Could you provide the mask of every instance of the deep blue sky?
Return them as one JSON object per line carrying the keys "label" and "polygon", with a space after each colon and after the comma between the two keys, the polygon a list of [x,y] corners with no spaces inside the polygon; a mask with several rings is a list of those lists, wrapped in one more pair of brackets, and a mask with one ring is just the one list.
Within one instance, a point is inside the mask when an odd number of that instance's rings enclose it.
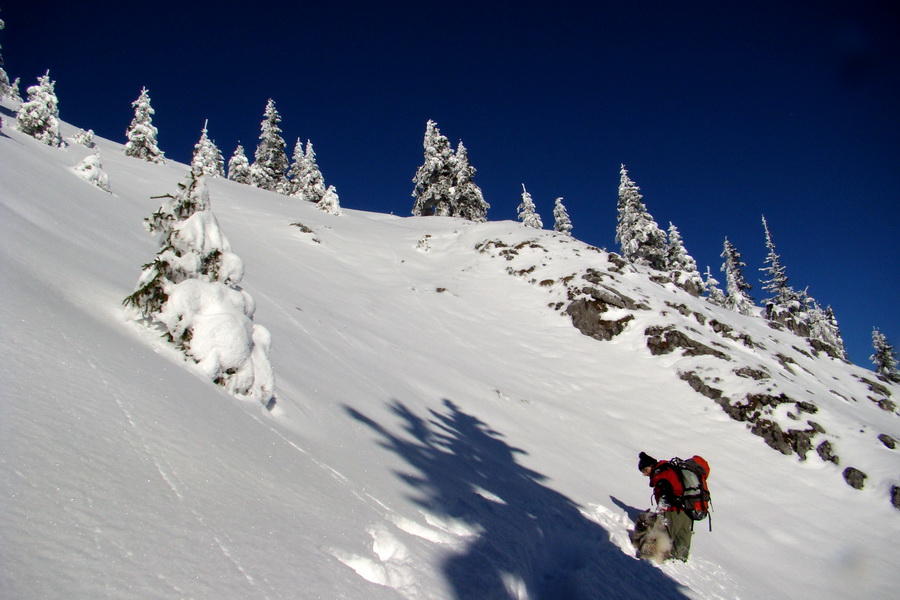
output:
{"label": "deep blue sky", "polygon": [[563,195],[579,239],[613,250],[619,165],[624,162],[662,228],[674,221],[702,271],[709,264],[720,278],[722,240],[727,236],[743,255],[754,298],[765,297],[757,280],[766,254],[760,216],[765,214],[792,283],[835,309],[852,361],[869,366],[872,326],[877,326],[900,348],[898,265],[900,206],[900,22],[890,2],[649,2],[488,2],[334,2],[2,2],[0,16],[7,26],[0,36],[7,73],[22,80],[22,91],[49,67],[64,120],[121,143],[133,113],[130,104],[145,85],[150,91],[160,145],[170,159],[187,162],[204,122],[227,159],[240,139],[252,159],[267,98],[275,99],[290,152],[297,137],[312,140],[327,183],[336,185],[343,207],[408,215],[413,205],[411,180],[422,159],[422,139],[427,119],[434,119],[453,145],[463,139],[494,220],[515,219],[523,182],[532,194],[546,226],[551,227],[553,199]]}

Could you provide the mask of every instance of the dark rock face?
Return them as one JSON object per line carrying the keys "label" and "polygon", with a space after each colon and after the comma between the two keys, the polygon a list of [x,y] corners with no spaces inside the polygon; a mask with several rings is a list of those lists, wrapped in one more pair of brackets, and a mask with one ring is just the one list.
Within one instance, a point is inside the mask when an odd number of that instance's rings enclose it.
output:
{"label": "dark rock face", "polygon": [[585,298],[581,298],[570,303],[565,312],[571,317],[573,325],[585,335],[603,341],[610,340],[624,331],[629,322],[634,319],[633,315],[628,315],[616,320],[605,320],[600,316],[608,310],[608,305],[600,301]]}
{"label": "dark rock face", "polygon": [[831,462],[837,465],[841,464],[838,456],[834,454],[831,442],[826,440],[819,445],[816,449],[817,453],[823,461]]}
{"label": "dark rock face", "polygon": [[843,476],[846,482],[852,487],[859,490],[863,489],[867,475],[858,469],[853,467],[847,467],[843,472]]}
{"label": "dark rock face", "polygon": [[891,500],[892,504],[896,509],[900,510],[900,486],[895,485],[891,487]]}
{"label": "dark rock face", "polygon": [[726,361],[732,360],[725,353],[698,342],[672,326],[664,327],[648,327],[645,333],[647,340],[647,345],[653,355],[668,354],[679,348],[684,349],[683,356],[711,355]]}
{"label": "dark rock face", "polygon": [[878,438],[887,448],[892,449],[896,449],[897,444],[897,440],[891,436],[887,434],[879,434]]}

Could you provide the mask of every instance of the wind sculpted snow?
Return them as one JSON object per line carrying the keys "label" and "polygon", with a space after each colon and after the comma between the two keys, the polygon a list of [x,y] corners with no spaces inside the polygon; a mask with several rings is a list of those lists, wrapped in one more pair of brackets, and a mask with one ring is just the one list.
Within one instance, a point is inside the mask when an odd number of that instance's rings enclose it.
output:
{"label": "wind sculpted snow", "polygon": [[[611,256],[566,237],[504,221],[476,224],[451,218],[400,218],[345,209],[342,216],[326,214],[313,205],[219,178],[209,181],[211,209],[246,268],[242,285],[256,300],[254,320],[269,329],[277,398],[272,408],[228,395],[154,332],[126,317],[121,303],[156,246],[142,222],[187,174],[185,165],[152,163],[125,156],[119,144],[96,138],[96,147],[51,148],[15,130],[8,102],[0,135],[0,268],[4,283],[0,318],[4,390],[0,414],[0,598],[260,598],[436,599],[657,598],[892,597],[898,581],[893,561],[900,517],[889,501],[889,486],[900,483],[898,452],[879,440],[881,434],[900,440],[897,414],[874,400],[897,400],[897,386],[884,384],[888,396],[868,389],[874,373],[814,353],[759,320],[710,307],[637,269],[618,269]],[[657,566],[635,560],[626,533],[637,513],[649,506],[650,488],[635,467],[641,449],[655,456],[702,454],[712,464],[713,532],[698,526],[689,563]],[[817,420],[845,463],[778,452],[678,375],[689,370],[733,400],[767,384],[817,408],[815,416],[791,406],[775,407],[770,418],[784,426]],[[631,298],[636,307],[608,308],[604,320],[630,319],[606,342],[581,334],[561,304],[588,270],[614,293]],[[688,353],[683,347],[658,355],[648,346],[648,327],[671,327],[693,340],[730,357]],[[111,191],[85,184],[71,169],[99,150]],[[852,464],[869,474],[861,491],[846,485],[841,471]],[[738,375],[764,369],[771,373],[768,382]],[[712,329],[710,318],[730,328],[733,340]],[[64,139],[77,130],[62,122]]]}

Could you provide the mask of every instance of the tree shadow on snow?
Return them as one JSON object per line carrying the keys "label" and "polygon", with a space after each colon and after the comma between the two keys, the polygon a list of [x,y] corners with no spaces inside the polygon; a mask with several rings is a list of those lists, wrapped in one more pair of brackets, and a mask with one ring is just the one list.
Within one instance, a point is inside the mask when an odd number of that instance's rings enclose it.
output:
{"label": "tree shadow on snow", "polygon": [[432,410],[425,420],[397,401],[390,408],[400,417],[407,435],[400,437],[356,410],[346,407],[347,412],[379,434],[381,444],[405,459],[417,474],[397,473],[415,492],[413,500],[429,512],[448,516],[467,523],[478,535],[471,538],[465,550],[446,559],[442,568],[458,600],[509,600],[528,598],[532,600],[629,599],[686,599],[679,585],[654,566],[627,555],[610,540],[607,530],[583,516],[575,502],[544,485],[546,477],[517,463],[516,456],[527,452],[506,444],[501,434],[445,398],[443,411]]}

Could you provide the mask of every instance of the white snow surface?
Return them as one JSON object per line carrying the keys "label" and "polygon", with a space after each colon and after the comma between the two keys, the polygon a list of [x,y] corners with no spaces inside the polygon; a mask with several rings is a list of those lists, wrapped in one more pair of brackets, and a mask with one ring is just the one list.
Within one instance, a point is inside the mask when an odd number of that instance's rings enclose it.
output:
{"label": "white snow surface", "polygon": [[[607,343],[583,335],[551,304],[565,299],[562,276],[609,267],[606,255],[570,238],[508,222],[473,223],[443,217],[407,218],[348,210],[336,217],[306,203],[219,178],[208,181],[212,211],[245,266],[244,288],[257,301],[254,322],[270,332],[277,401],[273,409],[231,396],[149,329],[128,318],[121,304],[158,248],[142,224],[187,172],[181,163],[154,164],[124,156],[121,144],[96,138],[112,193],[84,184],[72,169],[95,151],[75,144],[53,149],[13,129],[14,106],[5,102],[0,137],[0,217],[2,244],[0,455],[0,597],[9,600],[41,598],[389,599],[774,598],[893,598],[900,581],[896,561],[900,514],[889,502],[889,487],[900,484],[900,453],[877,440],[879,433],[900,439],[899,414],[877,407],[859,376],[875,381],[870,370],[797,351],[803,340],[651,281],[643,270],[613,275],[605,283],[652,306]],[[689,563],[658,566],[635,559],[626,533],[636,513],[650,506],[650,490],[636,465],[641,450],[659,458],[700,454],[711,463],[712,531],[698,522]],[[736,396],[768,385],[819,407],[814,416],[841,457],[840,468],[810,452],[807,460],[780,454],[677,376],[684,368],[715,374],[720,388]],[[684,304],[761,342],[751,347],[724,339],[694,321],[696,335],[732,356],[729,363],[708,356],[650,355],[643,332],[647,326],[683,319],[664,303]],[[864,490],[849,488],[840,472],[852,464],[868,474]],[[768,369],[774,376],[763,382],[732,375],[739,366]],[[521,250],[513,257],[474,249],[491,239]],[[777,350],[795,361],[789,371],[772,357]],[[63,138],[77,130],[63,122]],[[898,402],[900,387],[886,386]]]}

